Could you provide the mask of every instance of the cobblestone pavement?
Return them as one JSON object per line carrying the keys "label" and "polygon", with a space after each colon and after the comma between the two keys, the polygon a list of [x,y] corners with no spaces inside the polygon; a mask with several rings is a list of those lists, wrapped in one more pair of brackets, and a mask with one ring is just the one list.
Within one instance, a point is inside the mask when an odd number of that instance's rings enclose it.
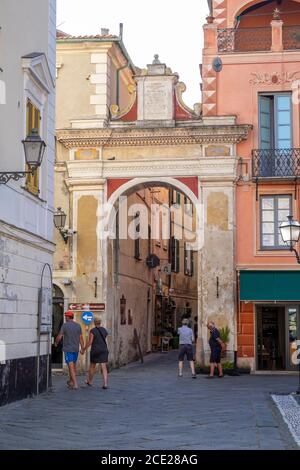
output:
{"label": "cobblestone pavement", "polygon": [[[292,449],[297,447],[271,397],[271,393],[285,394],[297,389],[297,376],[252,376],[226,377],[222,379],[206,380],[204,376],[198,376],[196,380],[192,379],[187,368],[183,378],[177,377],[176,351],[166,354],[158,353],[147,357],[144,364],[134,364],[112,372],[109,377],[110,381],[110,389],[102,390],[99,377],[93,387],[82,386],[78,391],[67,390],[65,376],[54,377],[54,392],[0,408],[0,449],[61,449],[135,450],[246,449]],[[84,384],[84,376],[79,381]]]}

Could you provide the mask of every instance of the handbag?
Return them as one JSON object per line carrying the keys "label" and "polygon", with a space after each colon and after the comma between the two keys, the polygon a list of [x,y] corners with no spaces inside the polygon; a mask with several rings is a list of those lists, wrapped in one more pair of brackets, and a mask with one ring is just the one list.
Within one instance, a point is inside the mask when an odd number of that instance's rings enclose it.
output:
{"label": "handbag", "polygon": [[100,329],[101,328],[97,327],[97,330],[102,338],[105,344],[107,349],[108,349],[106,339],[103,335],[103,334]]}
{"label": "handbag", "polygon": [[[96,327],[98,332],[102,338],[106,346],[107,350],[108,350],[106,339],[103,335],[100,328],[98,327]],[[108,363],[107,365],[107,373],[111,372],[109,370]]]}

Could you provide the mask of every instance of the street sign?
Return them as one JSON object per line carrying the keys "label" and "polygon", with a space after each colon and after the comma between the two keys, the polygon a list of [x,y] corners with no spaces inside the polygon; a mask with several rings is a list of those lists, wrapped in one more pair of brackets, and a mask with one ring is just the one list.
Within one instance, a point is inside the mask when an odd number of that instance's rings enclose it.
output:
{"label": "street sign", "polygon": [[38,305],[39,319],[39,330],[40,334],[49,334],[52,330],[52,289],[43,287],[39,291]]}
{"label": "street sign", "polygon": [[93,312],[88,311],[84,311],[82,314],[81,318],[83,322],[87,325],[90,325],[94,318]]}
{"label": "street sign", "polygon": [[91,310],[94,311],[104,311],[106,306],[105,307],[105,303],[90,303],[89,305]]}
{"label": "street sign", "polygon": [[72,303],[70,304],[69,305],[69,310],[74,311],[91,311],[89,310],[96,311],[104,311],[105,309],[105,304],[103,303]]}

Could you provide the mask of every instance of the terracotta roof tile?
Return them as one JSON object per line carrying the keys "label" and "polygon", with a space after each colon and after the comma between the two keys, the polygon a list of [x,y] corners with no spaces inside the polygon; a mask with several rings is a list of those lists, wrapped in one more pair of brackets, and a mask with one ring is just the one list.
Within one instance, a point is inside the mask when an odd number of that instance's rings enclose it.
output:
{"label": "terracotta roof tile", "polygon": [[76,39],[80,40],[99,39],[114,39],[118,38],[118,36],[109,34],[107,35],[100,35],[102,34],[94,35],[74,36],[66,33],[62,31],[58,30],[57,29],[56,35],[57,39]]}

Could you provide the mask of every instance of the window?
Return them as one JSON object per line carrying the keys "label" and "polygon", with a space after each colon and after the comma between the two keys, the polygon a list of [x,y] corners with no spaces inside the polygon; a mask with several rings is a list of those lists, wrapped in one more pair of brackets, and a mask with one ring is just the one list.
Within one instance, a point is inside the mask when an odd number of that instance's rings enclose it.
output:
{"label": "window", "polygon": [[171,261],[172,271],[178,273],[180,270],[180,245],[179,240],[174,237],[172,237],[171,240]]}
{"label": "window", "polygon": [[177,191],[176,190],[176,194],[175,203],[180,206],[181,204],[181,193]]}
{"label": "window", "polygon": [[260,200],[261,212],[261,249],[270,250],[288,249],[288,248],[283,241],[280,232],[280,225],[282,222],[287,220],[287,216],[292,214],[292,196],[288,195],[275,195],[273,196],[261,196]]}
{"label": "window", "polygon": [[185,243],[184,248],[184,259],[185,263],[184,267],[185,275],[192,277],[194,273],[194,255],[193,251],[187,243]]}
{"label": "window", "polygon": [[135,237],[136,237],[134,241],[134,255],[135,259],[139,261],[141,260],[140,245],[140,215],[138,211],[135,215]]}
{"label": "window", "polygon": [[[26,106],[26,135],[30,135],[33,129],[37,129],[40,134],[40,120],[41,122],[40,110],[34,106],[32,102],[28,98]],[[27,175],[25,185],[26,189],[33,194],[38,195],[39,193],[39,169],[36,169],[33,175],[31,174]],[[26,164],[26,171],[28,171],[28,167]]]}
{"label": "window", "polygon": [[288,149],[293,147],[292,142],[292,106],[291,93],[280,93],[276,94],[259,95],[260,123],[260,148],[265,150],[274,149]]}

